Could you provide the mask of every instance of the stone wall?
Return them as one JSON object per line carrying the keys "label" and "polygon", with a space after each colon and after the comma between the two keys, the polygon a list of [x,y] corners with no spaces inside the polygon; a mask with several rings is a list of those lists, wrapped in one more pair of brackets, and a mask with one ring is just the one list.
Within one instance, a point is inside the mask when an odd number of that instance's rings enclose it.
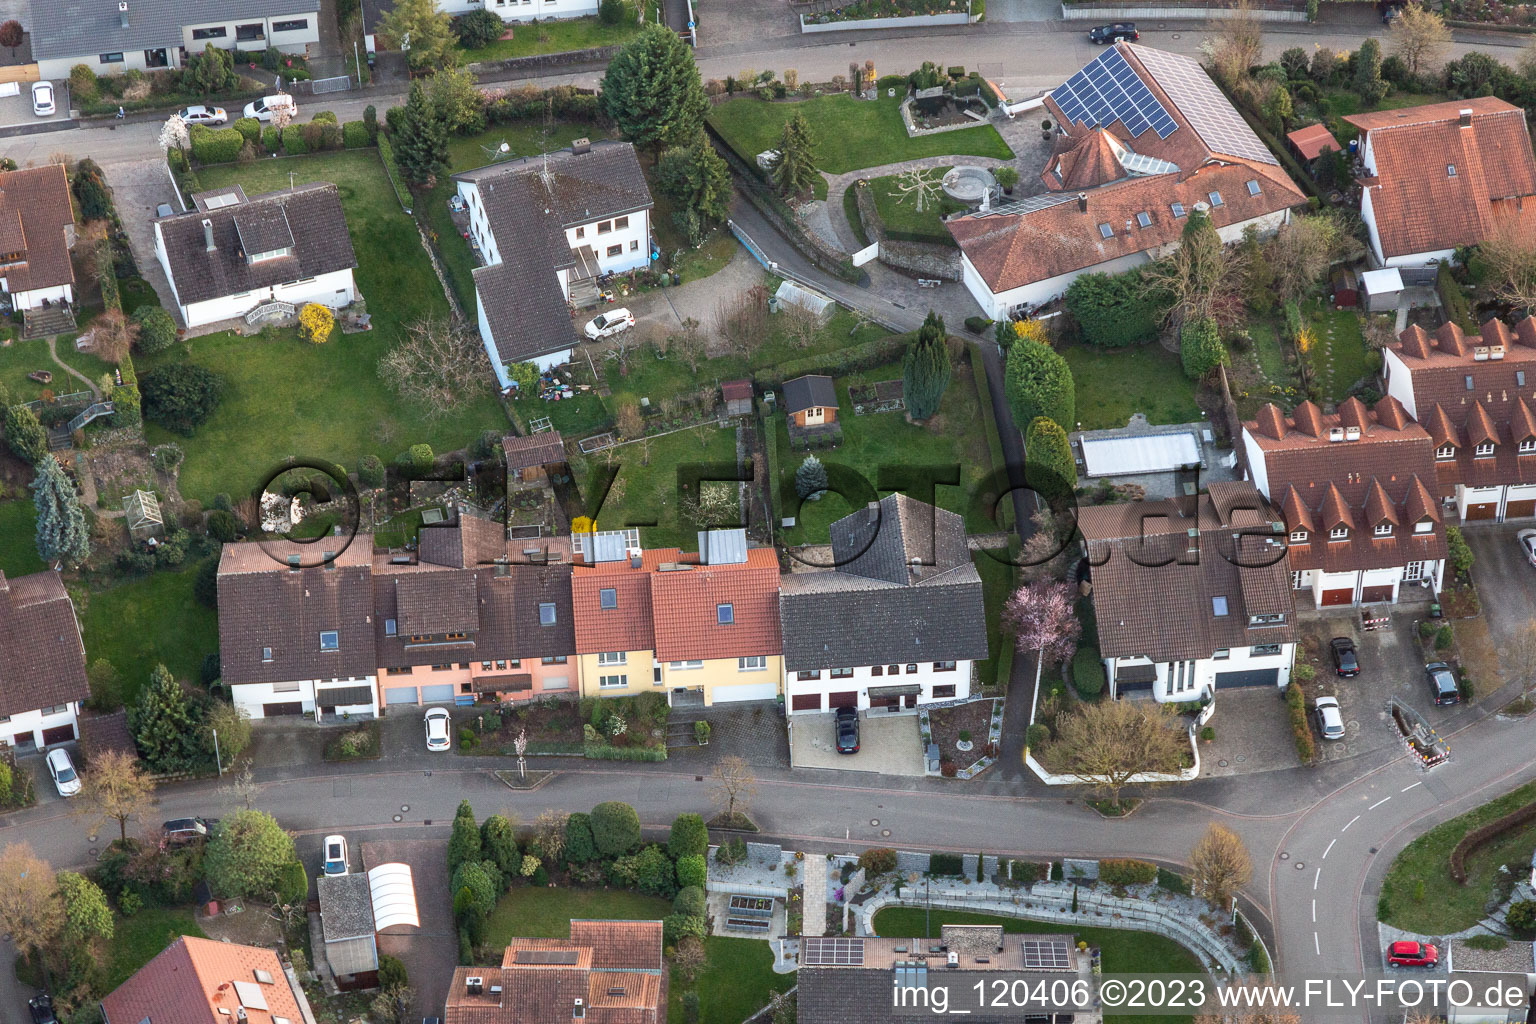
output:
{"label": "stone wall", "polygon": [[959,250],[935,244],[889,240],[870,189],[854,184],[856,203],[866,235],[871,241],[879,244],[879,261],[892,268],[924,278],[958,281],[962,280],[962,268]]}
{"label": "stone wall", "polygon": [[[619,52],[620,46],[607,46],[580,50],[568,51],[539,55],[473,63],[467,65],[467,70],[477,78],[499,75],[535,74],[544,69],[588,64],[601,64],[609,61]],[[520,24],[517,30],[523,30]]]}

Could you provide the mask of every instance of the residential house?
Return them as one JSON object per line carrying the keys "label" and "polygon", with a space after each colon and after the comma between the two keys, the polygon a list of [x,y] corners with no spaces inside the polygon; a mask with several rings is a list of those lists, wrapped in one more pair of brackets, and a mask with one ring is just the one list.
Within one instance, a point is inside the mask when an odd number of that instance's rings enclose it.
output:
{"label": "residential house", "polygon": [[57,572],[47,571],[8,579],[0,572],[0,667],[0,742],[23,751],[76,739],[81,703],[90,697],[83,643],[75,608]]}
{"label": "residential house", "polygon": [[625,1024],[665,1024],[669,977],[663,957],[662,921],[598,920],[571,920],[569,939],[515,938],[508,944],[499,965],[456,967],[444,1006],[443,1024],[569,1024],[573,1021],[618,1022]]}
{"label": "residential house", "polygon": [[1403,586],[1427,586],[1439,593],[1448,546],[1438,502],[1433,443],[1424,428],[1410,418],[1399,400],[1388,396],[1368,410],[1355,396],[1345,400],[1334,414],[1323,414],[1311,401],[1303,401],[1288,418],[1273,403],[1262,408],[1255,421],[1243,423],[1243,443],[1250,474],[1257,489],[1278,509],[1286,525],[1292,590],[1309,594],[1315,607],[1397,602]]}
{"label": "residential house", "polygon": [[562,19],[597,15],[599,10],[599,0],[441,0],[440,7],[451,10],[460,5],[469,4],[464,10],[482,6],[508,22],[523,22],[556,19]]}
{"label": "residential house", "polygon": [[153,220],[156,256],[167,275],[181,321],[189,328],[243,316],[267,303],[282,302],[298,307],[314,302],[338,310],[359,298],[352,273],[357,264],[336,185],[318,182],[248,197],[239,185],[196,194],[192,211]]}
{"label": "residential house", "polygon": [[546,695],[576,696],[577,684],[571,660],[574,655],[569,555],[558,544],[520,553],[506,540],[504,526],[463,514],[453,522],[419,531],[417,554],[373,554],[373,537],[360,533],[338,554],[325,553],[322,565],[311,545],[245,543],[225,545],[219,569],[220,641],[224,678],[235,703],[256,717],[321,713],[378,714],[382,707],[444,703],[472,704],[480,699],[524,700]]}
{"label": "residential house", "polygon": [[301,1024],[314,1018],[303,989],[271,949],[190,936],[179,937],[100,1002],[104,1024],[235,1024]]}
{"label": "residential house", "polygon": [[69,184],[63,164],[52,164],[0,173],[0,288],[13,310],[21,310],[29,321],[47,306],[67,307],[73,303],[74,276],[71,256],[76,234]]}
{"label": "residential house", "polygon": [[208,44],[256,56],[268,47],[300,55],[319,42],[320,4],[315,0],[203,0],[194,6],[162,0],[60,0],[33,6],[30,30],[33,56],[43,79],[66,79],[75,65],[83,63],[100,75],[118,75],[130,70],[150,71],[184,67],[190,56],[200,54]]}
{"label": "residential house", "polygon": [[1360,130],[1360,156],[1366,176],[1362,179],[1361,216],[1368,230],[1371,261],[1378,266],[1421,268],[1453,259],[1457,247],[1486,241],[1500,220],[1530,218],[1525,203],[1536,195],[1536,165],[1523,109],[1491,96],[1349,115],[1343,118]]}
{"label": "residential house", "polygon": [[1433,336],[1414,324],[1401,334],[1397,343],[1383,350],[1387,391],[1428,433],[1434,448],[1435,496],[1442,502],[1444,515],[1468,521],[1526,519],[1536,515],[1536,322],[1525,320],[1512,329],[1496,319],[1483,325],[1481,336],[1467,336],[1454,324],[1445,324]]}
{"label": "residential house", "polygon": [[698,553],[684,553],[675,548],[642,550],[603,542],[611,535],[597,534],[593,560],[576,565],[572,583],[577,649],[581,664],[582,693],[586,696],[628,696],[643,692],[664,692],[672,706],[708,706],[720,703],[776,699],[780,695],[783,676],[778,600],[779,578],[777,555],[772,548],[748,548],[744,529],[700,532]]}
{"label": "residential house", "polygon": [[1536,943],[1508,938],[1493,949],[1469,943],[1466,938],[1450,937],[1441,946],[1450,983],[1465,986],[1473,1005],[1448,1006],[1447,1024],[1527,1024],[1529,1013],[1527,1006],[1476,1005],[1481,1002],[1496,1003],[1489,996],[1512,984],[1529,998],[1529,982],[1536,970]]}
{"label": "residential house", "polygon": [[378,958],[372,888],[368,874],[350,873],[342,875],[321,875],[316,881],[324,957],[338,988],[345,990],[377,988]]}
{"label": "residential house", "polygon": [[783,576],[780,597],[787,704],[790,713],[818,712],[843,707],[907,712],[926,704],[970,697],[974,663],[989,656],[982,584],[968,548],[962,517],[898,493],[836,521],[829,528],[834,568]]}
{"label": "residential house", "polygon": [[536,483],[546,479],[550,467],[563,467],[567,461],[562,434],[554,429],[539,433],[522,436],[509,435],[503,439],[502,444],[509,479],[525,483]]}
{"label": "residential house", "polygon": [[653,201],[631,143],[612,141],[590,143],[582,138],[566,150],[493,164],[456,175],[457,193],[467,206],[471,239],[483,264],[473,272],[480,334],[501,387],[512,386],[505,365],[526,360],[545,370],[568,360],[577,338],[572,308],[599,302],[598,277],[648,266],[651,255],[650,217]]}
{"label": "residential house", "polygon": [[[1034,983],[1069,987],[1091,981],[1093,957],[1078,949],[1072,934],[1005,934],[1002,925],[943,924],[937,938],[887,937],[807,937],[800,940],[797,1008],[798,1020],[804,1024],[878,1024],[918,1017],[954,1015],[979,1024],[1002,1024],[1007,1021],[1052,1019],[1050,1012],[1027,1017],[1016,1009],[1003,1010],[989,995],[994,989],[982,979],[1030,977]],[[1102,1013],[1084,1008],[1073,1013],[1057,1013],[1054,1018],[1081,1024],[1100,1024]]]}
{"label": "residential house", "polygon": [[1193,58],[1120,41],[1044,98],[1044,113],[1060,128],[1051,157],[1040,178],[1045,192],[1000,203],[945,222],[962,254],[963,281],[987,316],[998,320],[1060,297],[1075,278],[1086,272],[1122,272],[1176,249],[1191,210],[1205,211],[1225,242],[1238,241],[1250,226],[1265,234],[1287,221],[1290,210],[1307,200],[1275,158]]}
{"label": "residential house", "polygon": [[1158,701],[1186,702],[1223,688],[1259,686],[1282,688],[1288,683],[1297,634],[1284,527],[1276,510],[1251,483],[1212,483],[1207,493],[1180,499],[1092,506],[1079,509],[1078,524],[1090,564],[1094,610],[1111,696],[1147,691]]}

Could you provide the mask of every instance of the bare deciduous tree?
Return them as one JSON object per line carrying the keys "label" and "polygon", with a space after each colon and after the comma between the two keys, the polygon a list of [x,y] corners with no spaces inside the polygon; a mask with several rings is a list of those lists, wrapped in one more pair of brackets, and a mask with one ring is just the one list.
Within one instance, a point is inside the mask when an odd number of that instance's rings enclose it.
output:
{"label": "bare deciduous tree", "polygon": [[[1301,1024],[1301,1016],[1289,1011],[1263,1007],[1224,1010],[1218,1013],[1197,1015],[1194,1019],[1195,1024]],[[1237,988],[1249,987],[1256,982],[1246,980],[1235,984]],[[1410,1024],[1414,1023],[1410,1017]]]}
{"label": "bare deciduous tree", "polygon": [[8,844],[0,854],[0,922],[20,953],[31,955],[48,948],[60,931],[64,919],[53,867],[35,854],[27,842]]}
{"label": "bare deciduous tree", "polygon": [[1047,762],[1107,795],[1114,806],[1119,807],[1121,790],[1139,773],[1163,774],[1176,772],[1188,748],[1171,706],[1144,701],[1108,700],[1082,705],[1081,710],[1058,718],[1058,738],[1046,748]]}
{"label": "bare deciduous tree", "polygon": [[1230,7],[1228,16],[1219,22],[1215,36],[1201,44],[1209,65],[1215,74],[1228,88],[1232,88],[1248,76],[1250,68],[1261,62],[1263,53],[1263,30],[1257,12],[1247,0],[1239,0]]}
{"label": "bare deciduous tree", "polygon": [[701,330],[701,323],[692,316],[682,319],[680,331],[670,337],[669,347],[677,352],[689,366],[690,373],[697,373],[699,364],[705,354],[706,340]]}
{"label": "bare deciduous tree", "polygon": [[544,861],[552,863],[558,861],[564,849],[565,841],[566,825],[569,815],[565,812],[552,808],[545,808],[534,820],[532,827],[534,842],[539,848]]}
{"label": "bare deciduous tree", "polygon": [[1477,247],[1488,269],[1488,283],[1496,298],[1528,311],[1536,310],[1536,233],[1519,217],[1510,216],[1498,220],[1488,238]]}
{"label": "bare deciduous tree", "polygon": [[721,528],[740,523],[740,510],[737,496],[738,485],[725,481],[707,481],[699,483],[697,494],[684,497],[679,504],[679,510],[683,518],[702,530]]}
{"label": "bare deciduous tree", "polygon": [[789,303],[781,306],[779,317],[783,330],[787,338],[799,348],[807,348],[814,342],[821,329],[821,321],[814,313],[797,304]]}
{"label": "bare deciduous tree", "polygon": [[935,168],[912,168],[898,175],[892,186],[897,195],[896,200],[899,204],[915,203],[915,211],[920,213],[937,201],[942,189],[942,177]]}
{"label": "bare deciduous tree", "polygon": [[1021,549],[1020,570],[1025,580],[1031,582],[1040,580],[1055,581],[1064,579],[1076,556],[1075,548],[1071,542],[1076,527],[1069,517],[1058,517],[1048,508],[1041,508],[1032,515],[1033,529]]}
{"label": "bare deciduous tree", "polygon": [[462,325],[442,316],[430,315],[418,318],[405,326],[402,339],[379,362],[379,375],[402,397],[426,405],[430,416],[439,416],[462,405],[482,391],[490,378],[491,368],[480,339]]}
{"label": "bare deciduous tree", "polygon": [[749,763],[739,756],[727,756],[716,762],[712,771],[714,785],[713,798],[726,822],[733,822],[748,815],[756,787],[756,780]]}
{"label": "bare deciduous tree", "polygon": [[1143,288],[1150,293],[1166,296],[1172,300],[1168,315],[1171,326],[1177,328],[1188,322],[1209,319],[1224,329],[1241,325],[1248,318],[1242,292],[1247,278],[1248,260],[1242,249],[1225,245],[1207,215],[1200,211],[1191,211],[1178,248],[1168,256],[1149,264],[1143,272]]}
{"label": "bare deciduous tree", "polygon": [[1220,824],[1212,823],[1191,851],[1191,885],[1193,893],[1220,907],[1226,907],[1232,898],[1252,877],[1252,862],[1245,845],[1238,835]]}
{"label": "bare deciduous tree", "polygon": [[674,965],[689,985],[693,983],[699,970],[704,966],[706,955],[701,941],[697,936],[685,935],[678,941],[674,961]]}
{"label": "bare deciduous tree", "polygon": [[139,333],[139,325],[123,313],[121,309],[107,309],[93,321],[91,329],[91,344],[96,355],[107,362],[118,365],[129,352]]}
{"label": "bare deciduous tree", "polygon": [[608,339],[603,348],[605,358],[613,360],[618,364],[620,376],[627,376],[629,370],[628,363],[630,358],[640,345],[640,335],[634,330],[622,331]]}
{"label": "bare deciduous tree", "polygon": [[1412,76],[1430,72],[1438,68],[1452,40],[1451,30],[1445,25],[1443,16],[1420,3],[1407,3],[1401,7],[1389,30],[1392,52],[1402,60]]}
{"label": "bare deciduous tree", "polygon": [[138,817],[152,805],[153,782],[141,772],[136,758],[121,751],[111,750],[92,757],[89,771],[83,774],[80,810],[92,823],[93,829],[110,820],[119,823],[120,839],[126,841],[126,824],[129,819]]}
{"label": "bare deciduous tree", "polygon": [[1331,214],[1325,214],[1297,217],[1281,227],[1264,250],[1264,257],[1274,272],[1276,291],[1285,300],[1300,298],[1320,279],[1334,261],[1355,258],[1364,248]]}
{"label": "bare deciduous tree", "polygon": [[750,288],[721,300],[717,306],[716,315],[717,326],[729,349],[739,354],[744,354],[768,332],[768,289],[758,284]]}

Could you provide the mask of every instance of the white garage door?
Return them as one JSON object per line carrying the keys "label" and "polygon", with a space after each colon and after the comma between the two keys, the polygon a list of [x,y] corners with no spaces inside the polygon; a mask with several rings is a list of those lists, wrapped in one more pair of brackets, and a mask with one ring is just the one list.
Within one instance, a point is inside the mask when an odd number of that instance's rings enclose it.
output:
{"label": "white garage door", "polygon": [[777,683],[770,682],[714,687],[712,696],[714,704],[745,701],[759,701],[774,700],[778,694]]}
{"label": "white garage door", "polygon": [[454,684],[445,684],[425,686],[421,686],[421,703],[425,704],[436,703],[450,703],[454,701],[455,693]]}
{"label": "white garage door", "polygon": [[413,686],[388,688],[384,689],[385,705],[417,704],[417,688]]}

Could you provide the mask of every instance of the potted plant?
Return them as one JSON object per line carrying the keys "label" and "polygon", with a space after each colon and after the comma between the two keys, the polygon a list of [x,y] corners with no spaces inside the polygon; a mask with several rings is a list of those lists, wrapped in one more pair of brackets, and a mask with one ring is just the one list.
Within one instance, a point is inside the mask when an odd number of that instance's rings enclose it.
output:
{"label": "potted plant", "polygon": [[993,174],[998,184],[1002,187],[1005,194],[1012,195],[1013,191],[1019,180],[1019,173],[1014,167],[1004,166],[994,169]]}
{"label": "potted plant", "polygon": [[710,736],[711,727],[707,721],[699,720],[694,722],[694,733],[696,741],[700,746],[708,745]]}
{"label": "potted plant", "polygon": [[1044,119],[1041,124],[1042,136],[1043,140],[1050,141],[1052,130],[1052,122],[1048,119]]}

